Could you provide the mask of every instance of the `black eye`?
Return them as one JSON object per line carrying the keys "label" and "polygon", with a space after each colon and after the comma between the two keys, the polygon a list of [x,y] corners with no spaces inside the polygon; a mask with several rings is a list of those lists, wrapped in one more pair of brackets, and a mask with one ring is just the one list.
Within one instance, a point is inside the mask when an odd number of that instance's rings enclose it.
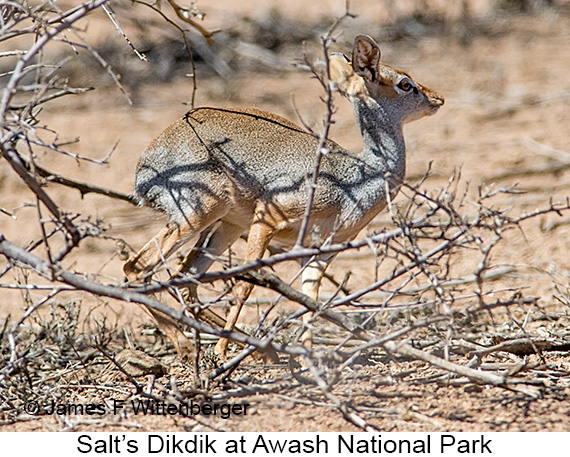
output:
{"label": "black eye", "polygon": [[402,90],[406,92],[407,92],[413,89],[415,87],[414,86],[409,79],[405,78],[398,83],[398,87]]}

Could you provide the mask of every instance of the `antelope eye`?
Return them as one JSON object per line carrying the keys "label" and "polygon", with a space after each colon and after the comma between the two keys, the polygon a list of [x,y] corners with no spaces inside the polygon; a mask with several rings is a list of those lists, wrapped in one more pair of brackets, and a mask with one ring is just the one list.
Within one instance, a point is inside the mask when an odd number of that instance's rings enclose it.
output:
{"label": "antelope eye", "polygon": [[410,80],[406,78],[404,78],[398,83],[398,87],[402,90],[406,92],[410,91],[414,87]]}

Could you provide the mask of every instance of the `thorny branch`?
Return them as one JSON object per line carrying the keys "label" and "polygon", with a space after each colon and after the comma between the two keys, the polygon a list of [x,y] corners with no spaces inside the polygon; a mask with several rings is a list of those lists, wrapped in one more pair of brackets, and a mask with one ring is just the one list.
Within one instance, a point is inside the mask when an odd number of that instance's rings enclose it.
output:
{"label": "thorny branch", "polygon": [[315,162],[313,174],[311,180],[307,177],[307,185],[308,191],[307,202],[303,218],[296,243],[294,249],[301,248],[306,237],[320,170],[323,155],[327,155],[326,145],[333,120],[334,109],[333,98],[333,90],[330,81],[330,64],[329,60],[330,48],[335,43],[334,34],[343,21],[354,16],[350,13],[348,4],[347,2],[345,14],[334,23],[325,35],[321,37],[321,41],[324,61],[324,74],[318,71],[305,55],[305,62],[319,82],[325,92],[324,102],[326,107],[326,114],[323,123],[322,130],[318,136],[318,140],[317,148],[315,152]]}

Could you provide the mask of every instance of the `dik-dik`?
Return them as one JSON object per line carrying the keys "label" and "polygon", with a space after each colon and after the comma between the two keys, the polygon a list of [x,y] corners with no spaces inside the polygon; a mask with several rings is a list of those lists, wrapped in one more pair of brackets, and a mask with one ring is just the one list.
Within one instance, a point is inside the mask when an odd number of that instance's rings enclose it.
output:
{"label": "dik-dik", "polygon": [[[189,112],[159,135],[143,153],[136,170],[135,191],[144,203],[164,211],[169,219],[168,225],[123,266],[129,281],[145,276],[185,243],[191,243],[196,247],[182,262],[178,275],[202,273],[244,233],[248,233],[245,262],[261,258],[272,239],[287,247],[295,244],[308,202],[309,184],[315,168],[318,138],[285,119],[270,113],[254,109],[197,108]],[[445,102],[441,95],[413,80],[410,75],[380,62],[381,50],[369,36],[356,36],[351,61],[339,53],[330,55],[330,74],[333,85],[352,102],[364,145],[362,153],[352,153],[330,140],[326,142],[311,210],[305,245],[317,245],[323,241],[342,242],[353,239],[396,195],[405,175],[404,124],[435,113]],[[316,301],[322,276],[331,257],[308,260],[302,279],[302,291]],[[193,353],[193,346],[171,318],[149,309],[182,357]],[[243,305],[254,286],[242,281],[237,285],[224,329],[233,330]],[[221,338],[214,349],[224,358],[229,341]],[[306,331],[304,342],[310,346],[310,332]]]}

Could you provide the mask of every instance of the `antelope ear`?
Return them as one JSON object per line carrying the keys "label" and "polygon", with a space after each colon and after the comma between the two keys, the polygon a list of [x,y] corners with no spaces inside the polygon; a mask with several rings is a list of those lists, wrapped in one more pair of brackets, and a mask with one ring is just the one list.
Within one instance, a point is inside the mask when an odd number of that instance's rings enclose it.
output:
{"label": "antelope ear", "polygon": [[332,53],[329,58],[329,64],[330,78],[334,89],[348,97],[359,96],[366,92],[363,79],[355,74],[352,65],[347,57],[340,53]]}
{"label": "antelope ear", "polygon": [[336,89],[342,92],[346,92],[349,79],[354,73],[354,72],[346,56],[340,53],[332,53],[329,57],[329,64],[330,78]]}
{"label": "antelope ear", "polygon": [[352,63],[355,73],[371,82],[374,81],[377,75],[377,70],[381,55],[380,49],[376,43],[370,36],[360,35],[355,38],[353,48]]}

